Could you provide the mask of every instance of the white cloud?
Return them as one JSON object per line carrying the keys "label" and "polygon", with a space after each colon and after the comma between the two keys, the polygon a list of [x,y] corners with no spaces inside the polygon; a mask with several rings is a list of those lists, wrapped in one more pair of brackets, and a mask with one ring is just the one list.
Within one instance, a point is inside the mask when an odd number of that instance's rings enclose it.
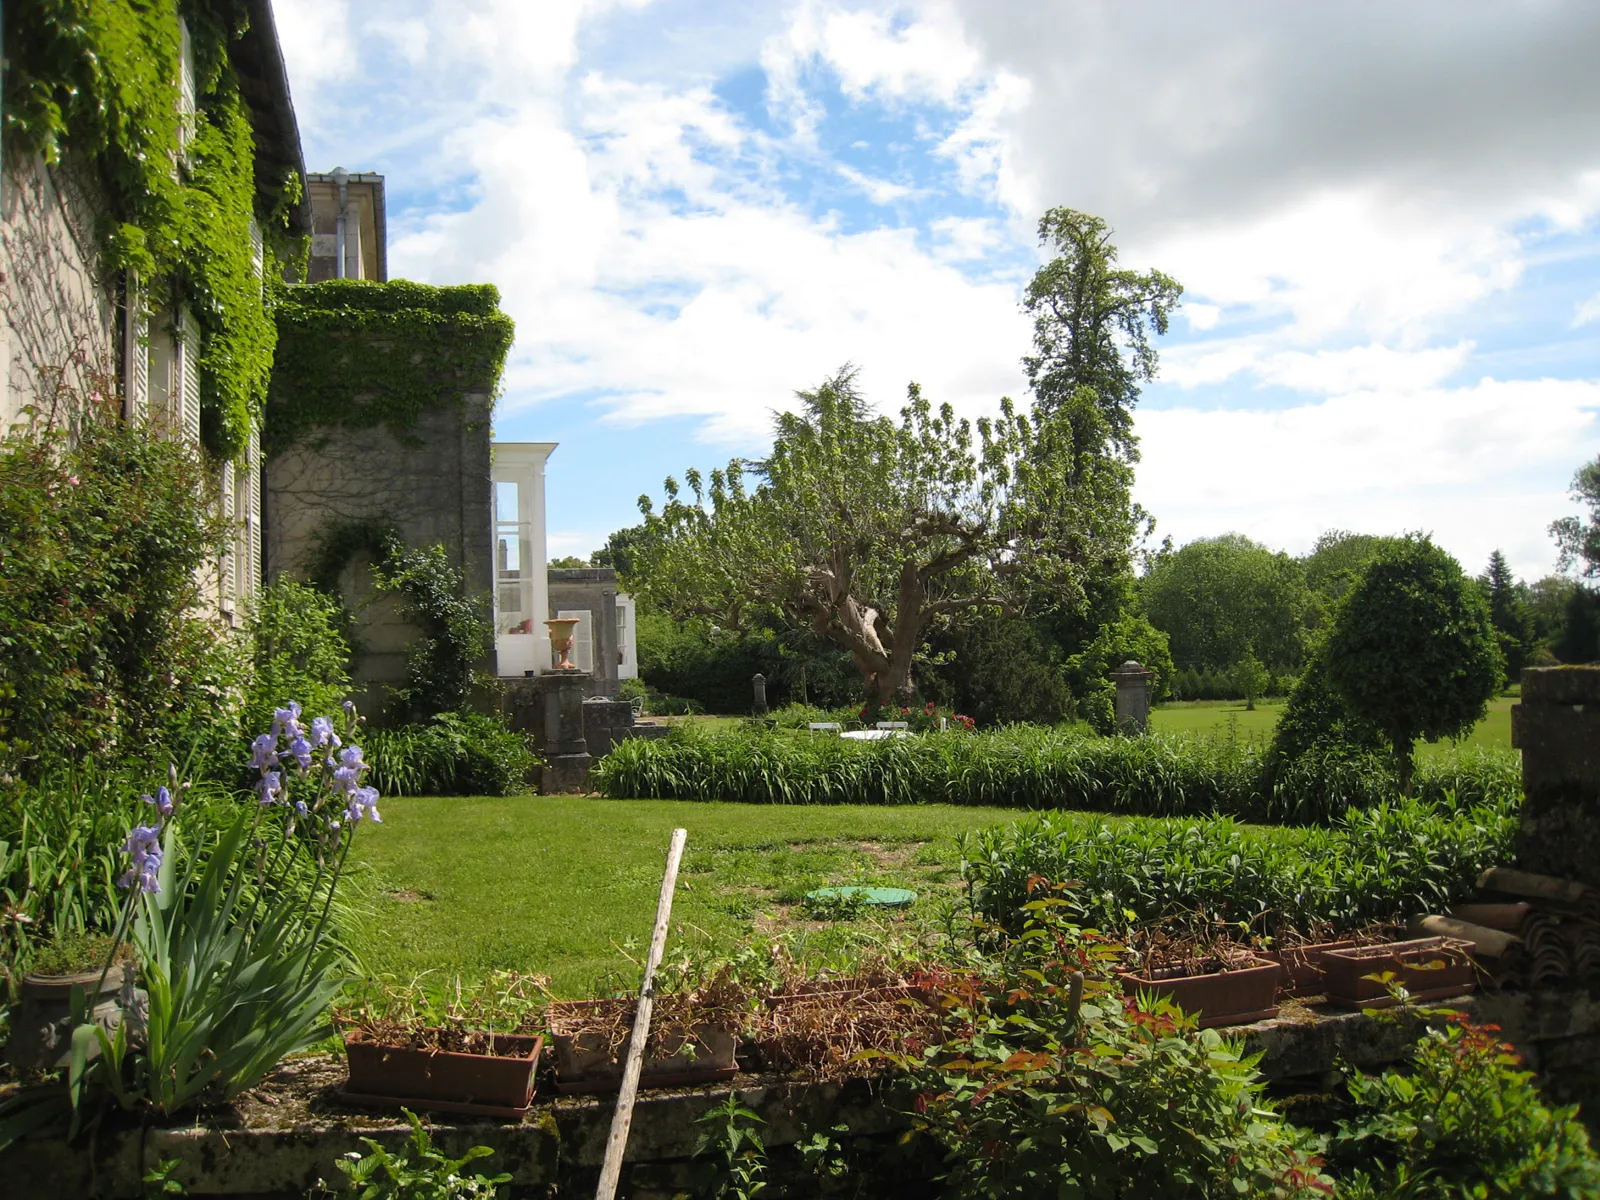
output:
{"label": "white cloud", "polygon": [[[296,99],[304,111],[318,85],[349,74],[356,57],[350,22],[349,0],[275,0],[271,8]],[[307,113],[299,113],[303,122]]]}
{"label": "white cloud", "polygon": [[1372,344],[1343,349],[1264,351],[1258,338],[1231,342],[1210,341],[1179,347],[1163,357],[1163,378],[1182,387],[1219,383],[1248,371],[1260,382],[1321,395],[1343,394],[1363,389],[1410,391],[1437,385],[1462,368],[1470,357],[1474,343],[1465,340],[1453,346],[1408,351]]}
{"label": "white cloud", "polygon": [[874,205],[886,206],[918,195],[918,189],[871,176],[845,164],[836,164],[835,169],[842,178],[865,194]]}
{"label": "white cloud", "polygon": [[1471,567],[1499,545],[1523,575],[1536,576],[1552,570],[1554,554],[1543,529],[1566,508],[1565,489],[1574,464],[1600,450],[1600,382],[1547,380],[1516,382],[1482,381],[1471,387],[1359,392],[1282,410],[1146,409],[1136,419],[1142,450],[1136,494],[1161,522],[1158,531],[1182,542],[1236,528],[1277,547],[1303,553],[1322,530],[1340,527],[1372,532],[1428,530]]}
{"label": "white cloud", "polygon": [[1571,325],[1575,328],[1600,320],[1600,291],[1593,296],[1580,303],[1575,310]]}

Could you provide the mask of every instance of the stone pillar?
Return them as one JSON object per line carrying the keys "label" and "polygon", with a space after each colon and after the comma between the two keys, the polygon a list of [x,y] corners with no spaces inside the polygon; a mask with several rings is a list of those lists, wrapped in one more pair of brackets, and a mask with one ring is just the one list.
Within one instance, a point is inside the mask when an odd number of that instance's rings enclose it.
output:
{"label": "stone pillar", "polygon": [[588,671],[548,671],[535,678],[544,697],[544,747],[545,763],[542,773],[540,790],[544,794],[574,793],[586,791],[591,760],[585,736],[583,703],[592,678]]}
{"label": "stone pillar", "polygon": [[1148,726],[1152,672],[1144,668],[1136,661],[1128,660],[1109,675],[1116,685],[1115,715],[1117,731],[1130,734],[1143,734]]}
{"label": "stone pillar", "polygon": [[1522,751],[1524,802],[1517,844],[1518,868],[1600,887],[1600,666],[1529,668],[1522,671],[1521,702],[1511,708],[1513,746]]}
{"label": "stone pillar", "polygon": [[757,672],[752,678],[753,692],[753,711],[756,716],[766,715],[769,710],[766,695],[766,681],[764,675]]}

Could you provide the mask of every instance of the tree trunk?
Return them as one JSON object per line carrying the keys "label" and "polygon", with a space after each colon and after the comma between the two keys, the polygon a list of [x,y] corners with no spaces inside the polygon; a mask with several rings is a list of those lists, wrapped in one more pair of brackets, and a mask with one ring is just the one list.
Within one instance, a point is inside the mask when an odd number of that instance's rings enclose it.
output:
{"label": "tree trunk", "polygon": [[1394,742],[1393,757],[1401,798],[1409,798],[1411,794],[1414,766],[1414,745],[1410,740],[1398,739]]}

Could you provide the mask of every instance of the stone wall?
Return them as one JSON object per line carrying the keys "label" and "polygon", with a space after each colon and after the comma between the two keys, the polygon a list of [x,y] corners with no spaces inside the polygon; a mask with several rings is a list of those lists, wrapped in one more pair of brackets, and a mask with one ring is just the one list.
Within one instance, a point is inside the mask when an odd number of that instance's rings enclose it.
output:
{"label": "stone wall", "polygon": [[1600,666],[1572,666],[1528,669],[1522,673],[1521,701],[1511,709],[1513,745],[1522,751],[1524,804],[1517,848],[1518,866],[1524,870],[1567,879],[1600,889]]}
{"label": "stone wall", "polygon": [[69,169],[48,167],[40,156],[9,153],[3,165],[3,206],[0,210],[0,349],[0,436],[21,418],[21,408],[30,404],[48,405],[49,396],[39,394],[40,372],[67,366],[72,387],[82,386],[77,369],[85,365],[101,367],[114,374],[118,368],[120,315],[115,284],[99,278],[94,228],[96,214],[103,209],[92,186]]}
{"label": "stone wall", "polygon": [[[423,410],[413,429],[400,434],[383,425],[362,429],[320,428],[267,460],[264,485],[265,577],[268,582],[284,576],[303,579],[320,538],[342,525],[357,522],[391,523],[409,548],[443,543],[473,593],[487,597],[492,586],[490,450],[491,396],[478,393],[460,397],[445,395],[437,405]],[[356,616],[356,635],[360,648],[353,674],[365,693],[364,711],[379,712],[384,687],[403,681],[407,656],[417,630],[399,616],[394,597],[374,595],[369,559],[359,555],[344,568],[339,581],[347,604]]]}
{"label": "stone wall", "polygon": [[619,646],[616,613],[617,573],[612,568],[553,568],[548,570],[549,615],[554,618],[561,612],[587,611],[591,614],[590,627],[592,634],[592,663],[589,669],[593,679],[592,696],[616,697],[618,689]]}

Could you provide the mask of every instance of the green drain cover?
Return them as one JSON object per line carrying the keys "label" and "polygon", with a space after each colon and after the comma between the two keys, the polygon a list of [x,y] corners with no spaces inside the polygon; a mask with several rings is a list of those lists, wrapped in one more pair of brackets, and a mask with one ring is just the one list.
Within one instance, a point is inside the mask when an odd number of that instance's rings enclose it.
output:
{"label": "green drain cover", "polygon": [[858,898],[867,905],[895,908],[910,907],[917,899],[917,893],[901,888],[844,886],[820,888],[808,893],[805,899],[810,902],[826,902],[830,900],[850,900]]}

